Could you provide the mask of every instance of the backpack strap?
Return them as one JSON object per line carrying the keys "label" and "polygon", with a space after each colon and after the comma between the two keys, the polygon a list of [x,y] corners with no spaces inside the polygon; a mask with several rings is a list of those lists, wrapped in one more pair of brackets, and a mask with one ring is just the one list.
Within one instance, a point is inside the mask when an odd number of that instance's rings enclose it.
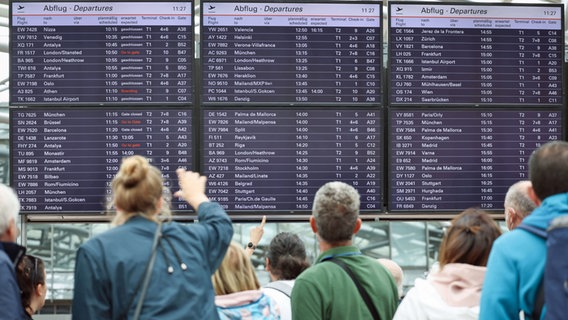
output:
{"label": "backpack strap", "polygon": [[344,262],[338,259],[332,258],[324,261],[329,261],[334,263],[340,266],[350,277],[356,286],[359,292],[371,314],[374,320],[381,320],[377,310],[370,297],[352,271]]}
{"label": "backpack strap", "polygon": [[142,287],[142,291],[134,314],[133,319],[139,319],[140,314],[147,290],[156,257],[157,252],[159,243],[162,236],[162,224],[158,222],[158,225],[154,234],[151,255],[149,260],[145,268],[144,274],[143,281],[139,281],[134,291],[134,294],[130,298],[128,302],[127,307],[123,309],[118,318],[119,319],[126,319],[131,306],[135,298]]}
{"label": "backpack strap", "polygon": [[542,312],[544,305],[545,296],[544,291],[544,279],[542,280],[540,284],[538,289],[535,303],[532,318],[534,320],[540,320]]}
{"label": "backpack strap", "polygon": [[278,291],[282,293],[288,297],[289,298],[290,298],[292,289],[292,286],[291,286],[286,283],[279,281],[273,281],[263,287],[266,288],[270,288]]}
{"label": "backpack strap", "polygon": [[[540,320],[541,318],[542,310],[544,306],[544,277],[538,286],[535,302],[534,309],[532,314],[531,319],[536,320]],[[523,230],[524,230],[541,238],[545,240],[547,239],[547,234],[546,230],[540,228],[525,224],[521,224],[516,227]]]}
{"label": "backpack strap", "polygon": [[547,238],[547,231],[544,229],[539,228],[531,225],[525,224],[521,224],[516,227],[538,236],[546,240]]}

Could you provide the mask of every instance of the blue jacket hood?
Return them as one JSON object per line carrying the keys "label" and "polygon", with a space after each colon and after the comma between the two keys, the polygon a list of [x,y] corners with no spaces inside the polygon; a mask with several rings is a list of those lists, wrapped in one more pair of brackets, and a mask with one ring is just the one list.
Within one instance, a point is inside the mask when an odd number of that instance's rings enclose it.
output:
{"label": "blue jacket hood", "polygon": [[534,210],[531,214],[524,219],[522,223],[544,229],[547,229],[551,221],[555,218],[562,215],[568,215],[568,193],[564,193],[562,194],[558,194],[548,197],[543,201],[539,207]]}

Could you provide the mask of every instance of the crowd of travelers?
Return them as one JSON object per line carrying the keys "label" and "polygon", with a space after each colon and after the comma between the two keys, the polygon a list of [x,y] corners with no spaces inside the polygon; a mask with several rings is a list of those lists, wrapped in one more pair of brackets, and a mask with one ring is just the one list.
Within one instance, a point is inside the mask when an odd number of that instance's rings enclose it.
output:
{"label": "crowd of travelers", "polygon": [[[250,232],[250,241],[245,247],[233,241],[233,225],[222,206],[206,197],[206,177],[183,169],[177,169],[179,188],[175,195],[193,207],[198,217],[198,223],[184,224],[172,221],[161,172],[144,157],[136,156],[125,158],[111,183],[112,195],[108,205],[114,211],[113,228],[88,240],[77,250],[71,319],[383,319],[545,319],[552,305],[539,302],[547,256],[546,240],[529,231],[536,228],[546,230],[554,219],[568,214],[568,142],[554,141],[543,145],[532,153],[529,163],[529,180],[516,183],[509,188],[504,203],[504,218],[510,231],[502,234],[499,226],[489,213],[478,208],[467,208],[453,219],[445,232],[438,254],[438,264],[423,278],[417,279],[413,287],[404,295],[402,289],[403,271],[393,260],[376,260],[363,254],[352,242],[361,227],[359,192],[349,184],[336,181],[326,183],[315,194],[309,224],[318,241],[320,255],[311,263],[304,244],[295,233],[281,232],[271,239],[265,258],[265,267],[271,282],[262,288],[251,261],[251,256],[263,235],[266,218]],[[17,244],[19,203],[14,190],[0,184],[0,319],[30,319],[44,305],[47,292],[45,264],[40,258],[28,255],[25,248]]]}

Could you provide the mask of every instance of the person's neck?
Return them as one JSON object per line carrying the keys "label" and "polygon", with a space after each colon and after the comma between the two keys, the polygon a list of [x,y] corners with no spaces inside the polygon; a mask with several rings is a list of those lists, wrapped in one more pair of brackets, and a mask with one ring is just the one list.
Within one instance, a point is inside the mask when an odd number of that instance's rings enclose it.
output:
{"label": "person's neck", "polygon": [[14,242],[12,237],[6,232],[7,233],[5,233],[1,235],[0,236],[0,242]]}
{"label": "person's neck", "polygon": [[30,305],[31,306],[26,306],[25,310],[26,312],[30,317],[34,315],[36,311],[35,312],[35,308],[34,308]]}
{"label": "person's neck", "polygon": [[331,249],[339,247],[347,246],[351,246],[353,242],[350,240],[338,242],[331,243],[320,239],[319,243],[320,251],[320,252],[324,252]]}

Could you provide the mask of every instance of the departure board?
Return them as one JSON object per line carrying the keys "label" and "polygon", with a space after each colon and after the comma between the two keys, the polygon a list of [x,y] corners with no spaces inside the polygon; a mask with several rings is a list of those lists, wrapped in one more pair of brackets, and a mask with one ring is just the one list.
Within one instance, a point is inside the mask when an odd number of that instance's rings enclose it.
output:
{"label": "departure board", "polygon": [[471,105],[502,106],[520,105],[545,107],[563,105],[563,61],[564,21],[562,5],[517,5],[512,3],[494,4],[471,4],[416,2],[389,2],[389,105]]}
{"label": "departure board", "polygon": [[201,50],[203,87],[202,98],[203,104],[267,104],[296,105],[325,103],[325,105],[364,104],[378,105],[382,103],[381,77],[382,55],[381,2],[288,3],[240,2],[203,2],[202,7]]}
{"label": "departure board", "polygon": [[309,215],[311,211],[314,193],[324,184],[330,181],[343,181],[355,187],[361,195],[361,211],[366,212],[382,212],[382,128],[380,111],[376,109],[346,108],[311,109],[299,108],[266,110],[247,108],[230,109],[216,107],[203,110],[203,149],[201,153],[202,173],[208,177],[208,194],[211,200],[218,201],[228,212],[273,212],[272,216],[282,213],[298,212]]}
{"label": "departure board", "polygon": [[[134,155],[142,155],[149,159],[156,167],[162,171],[166,186],[170,186],[177,190],[177,177],[175,170],[180,167],[193,169],[192,152],[191,111],[186,109],[162,109],[158,111],[145,109],[91,109],[87,107],[63,109],[11,109],[11,185],[15,188],[21,203],[21,213],[101,213],[105,207],[106,195],[110,194],[110,182],[118,171],[122,158]],[[172,211],[190,211],[187,203],[173,198]]]}
{"label": "departure board", "polygon": [[389,168],[390,196],[389,211],[460,211],[470,207],[478,207],[489,210],[502,210],[504,198],[508,187],[520,180],[528,180],[528,160],[532,152],[546,142],[563,139],[563,116],[560,109],[554,110],[523,109],[507,110],[478,109],[449,110],[417,109],[390,109],[390,147]]}
{"label": "departure board", "polygon": [[193,57],[192,1],[146,2],[139,1],[129,2],[31,2],[11,1],[10,56],[11,62],[10,105],[18,106],[31,105],[59,106],[66,105],[78,106],[88,104],[92,105],[157,104],[191,104],[193,99],[192,63]]}

